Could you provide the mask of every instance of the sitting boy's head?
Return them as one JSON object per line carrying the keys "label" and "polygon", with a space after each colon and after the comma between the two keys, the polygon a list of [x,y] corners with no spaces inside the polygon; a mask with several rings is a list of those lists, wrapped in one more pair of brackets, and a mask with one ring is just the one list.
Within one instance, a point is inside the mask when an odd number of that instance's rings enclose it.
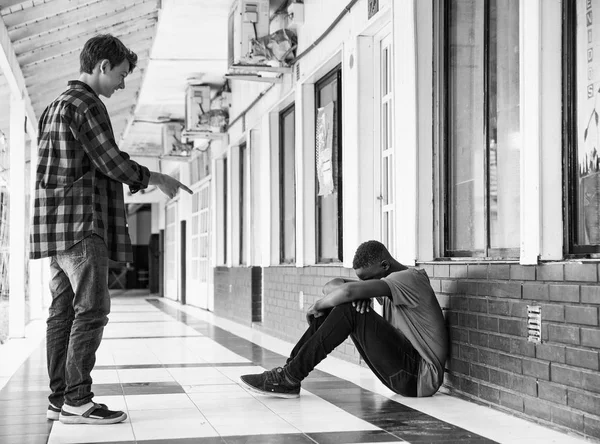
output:
{"label": "sitting boy's head", "polygon": [[386,276],[391,273],[391,266],[393,259],[385,246],[381,242],[374,240],[370,240],[360,244],[355,253],[353,261],[353,268],[360,280],[379,279]]}

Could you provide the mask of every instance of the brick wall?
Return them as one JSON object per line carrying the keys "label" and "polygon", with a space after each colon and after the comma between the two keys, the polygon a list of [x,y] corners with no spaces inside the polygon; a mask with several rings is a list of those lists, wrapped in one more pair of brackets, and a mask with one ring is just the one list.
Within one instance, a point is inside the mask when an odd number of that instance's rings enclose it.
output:
{"label": "brick wall", "polygon": [[[522,414],[596,438],[600,438],[600,338],[599,317],[600,295],[598,265],[593,263],[555,263],[529,267],[513,264],[423,264],[431,279],[445,313],[451,337],[451,357],[447,364],[446,386],[452,391]],[[542,343],[538,344],[527,341],[527,305],[540,305],[542,312]]]}
{"label": "brick wall", "polygon": [[223,267],[216,267],[214,273],[214,308],[215,314],[235,321],[246,325],[250,325],[252,321],[252,269],[248,267],[235,267],[231,268]]}

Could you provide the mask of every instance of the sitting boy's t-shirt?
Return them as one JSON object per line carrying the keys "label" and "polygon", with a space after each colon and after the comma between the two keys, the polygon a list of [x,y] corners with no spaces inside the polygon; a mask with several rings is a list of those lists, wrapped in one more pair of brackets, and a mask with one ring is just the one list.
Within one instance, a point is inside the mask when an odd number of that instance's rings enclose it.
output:
{"label": "sitting boy's t-shirt", "polygon": [[437,299],[425,270],[414,268],[409,268],[402,271],[392,273],[381,280],[386,282],[390,288],[392,294],[391,298],[383,298],[383,317],[402,333],[411,343],[418,352],[422,358],[419,371],[419,380],[416,395],[420,397],[433,395],[443,383],[444,367],[448,351],[448,338],[444,318]]}

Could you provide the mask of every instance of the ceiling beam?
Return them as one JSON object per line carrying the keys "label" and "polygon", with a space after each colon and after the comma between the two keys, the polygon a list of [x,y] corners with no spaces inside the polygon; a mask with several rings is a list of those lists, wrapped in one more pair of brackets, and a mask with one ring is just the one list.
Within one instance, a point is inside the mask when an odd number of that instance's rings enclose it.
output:
{"label": "ceiling beam", "polygon": [[157,0],[134,0],[125,4],[114,4],[117,2],[111,2],[109,8],[105,2],[90,3],[78,9],[66,11],[26,25],[17,24],[14,28],[9,28],[9,34],[12,40],[16,43],[25,39],[45,35],[59,31],[67,27],[73,27],[77,25],[81,25],[89,27],[96,26],[96,20],[100,20],[107,17],[113,17],[119,14],[129,14],[130,12],[139,11],[140,16],[152,10],[157,11]]}
{"label": "ceiling beam", "polygon": [[[79,53],[88,40],[95,35],[95,32],[78,36],[74,38],[52,45],[41,47],[23,54],[18,54],[17,59],[21,65],[27,65],[56,57],[65,54],[75,52]],[[156,20],[152,19],[136,23],[134,27],[129,23],[123,24],[106,29],[105,31],[117,37],[127,46],[129,46],[127,42],[148,38],[152,39],[156,31]]]}
{"label": "ceiling beam", "polygon": [[30,23],[46,19],[64,13],[77,10],[90,4],[97,3],[107,3],[103,0],[55,0],[37,4],[35,6],[26,8],[12,8],[9,13],[4,15],[5,24],[10,32],[16,27],[23,27],[29,25]]}
{"label": "ceiling beam", "polygon": [[67,26],[60,29],[26,38],[18,41],[13,40],[15,51],[18,55],[37,50],[43,50],[44,47],[58,44],[67,40],[73,40],[78,37],[87,35],[91,36],[104,33],[110,28],[114,28],[118,25],[126,24],[131,27],[138,26],[139,23],[148,22],[152,21],[156,22],[158,14],[156,10],[149,10],[148,4],[142,4],[143,8],[135,8],[135,10],[130,12],[111,15],[97,20],[82,22],[71,26]]}
{"label": "ceiling beam", "polygon": [[37,132],[37,117],[27,90],[26,83],[15,53],[5,24],[0,16],[0,68],[5,76],[11,92],[18,97],[23,98],[25,105],[25,109],[30,125],[30,131]]}

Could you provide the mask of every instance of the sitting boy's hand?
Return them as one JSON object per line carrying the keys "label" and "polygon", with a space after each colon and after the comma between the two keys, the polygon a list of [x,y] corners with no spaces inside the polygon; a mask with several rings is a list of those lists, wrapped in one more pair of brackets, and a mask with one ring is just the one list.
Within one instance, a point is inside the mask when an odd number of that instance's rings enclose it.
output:
{"label": "sitting boy's hand", "polygon": [[306,319],[309,325],[311,324],[311,317],[317,318],[324,315],[324,313],[323,312],[316,309],[315,304],[313,304],[308,310],[306,314]]}
{"label": "sitting boy's hand", "polygon": [[357,309],[355,310],[361,314],[364,314],[365,312],[369,312],[372,306],[372,300],[370,299],[362,299],[364,300],[361,300],[353,301],[351,305]]}

